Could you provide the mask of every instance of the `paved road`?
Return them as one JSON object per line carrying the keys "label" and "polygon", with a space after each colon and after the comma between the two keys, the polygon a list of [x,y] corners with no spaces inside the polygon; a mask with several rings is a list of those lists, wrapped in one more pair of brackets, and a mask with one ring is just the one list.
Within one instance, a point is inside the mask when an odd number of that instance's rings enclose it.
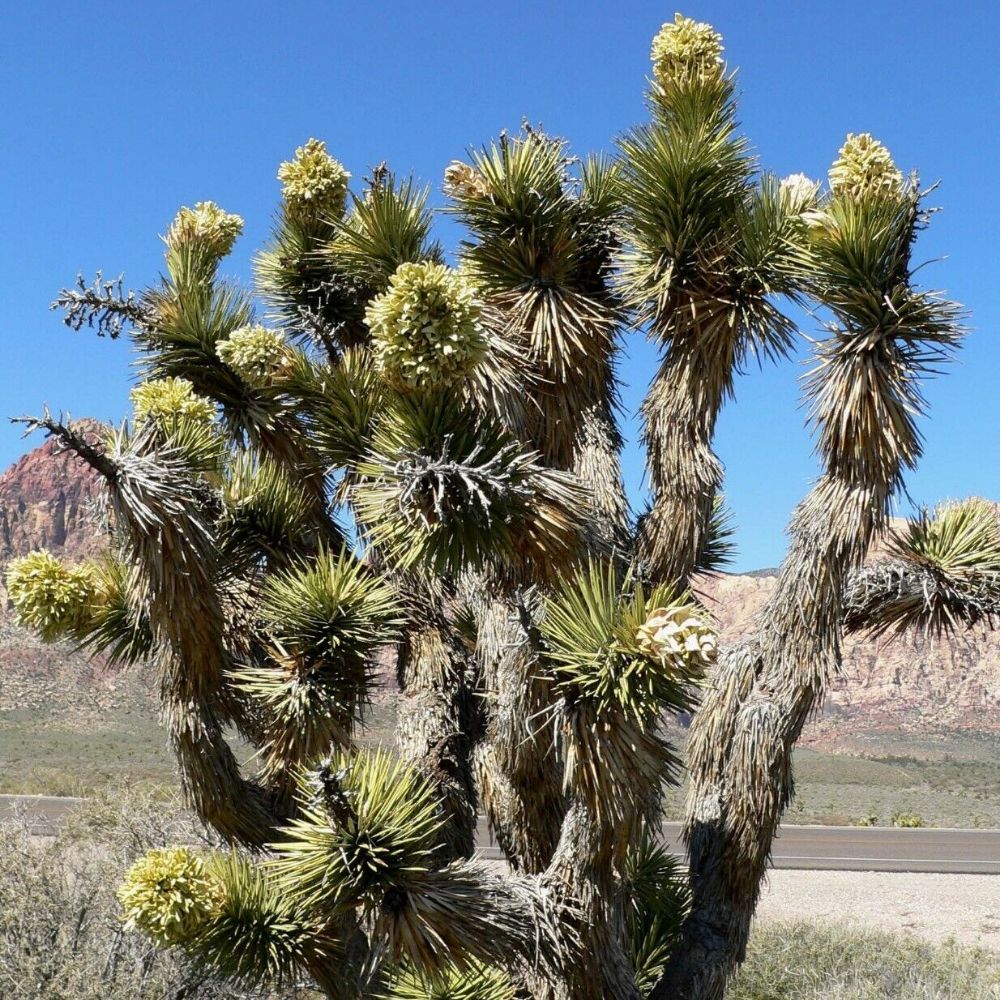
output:
{"label": "paved road", "polygon": [[[806,826],[789,825],[781,828],[772,853],[773,867],[780,869],[862,871],[1000,875],[1000,830],[907,829]],[[502,859],[499,849],[491,844],[488,828],[484,818],[480,818],[476,839],[485,858]],[[680,824],[667,822],[662,828],[665,842],[675,854],[684,855]]]}
{"label": "paved road", "polygon": [[[774,846],[773,861],[775,868],[790,869],[942,873],[1000,875],[1000,830],[913,829],[794,826],[782,827]],[[80,805],[80,799],[34,796],[0,796],[0,821],[19,811],[29,818],[33,831],[41,835],[54,834],[69,812]],[[480,820],[478,841],[486,858],[501,859],[500,851],[491,844],[485,821]],[[679,824],[664,824],[664,836],[669,846],[678,854],[683,853]]]}

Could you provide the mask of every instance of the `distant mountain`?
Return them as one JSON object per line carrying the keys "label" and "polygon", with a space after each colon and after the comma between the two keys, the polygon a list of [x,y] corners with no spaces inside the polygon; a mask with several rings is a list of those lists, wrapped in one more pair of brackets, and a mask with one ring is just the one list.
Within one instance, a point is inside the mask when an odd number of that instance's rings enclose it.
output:
{"label": "distant mountain", "polygon": [[[845,641],[843,673],[832,685],[823,717],[813,728],[814,734],[836,737],[838,730],[876,730],[885,728],[962,729],[1000,733],[1000,631],[983,626],[944,640],[916,634],[881,639],[853,638]],[[695,588],[719,621],[723,640],[739,635],[773,590],[777,580],[774,575],[726,574],[700,580]]]}
{"label": "distant mountain", "polygon": [[[99,488],[96,474],[70,453],[61,452],[55,440],[49,439],[25,455],[0,476],[0,569],[5,568],[10,559],[41,548],[71,560],[79,560],[99,552],[105,543],[98,528],[94,510]],[[100,433],[101,425],[89,419],[78,424],[85,434],[96,437]],[[6,606],[5,580],[0,575],[0,598]]]}
{"label": "distant mountain", "polygon": [[[843,677],[835,681],[823,719],[811,730],[815,734],[895,728],[959,729],[1000,732],[1000,631],[981,628],[946,641],[921,637],[847,641]],[[1,576],[9,559],[43,547],[72,561],[98,553],[105,543],[92,510],[99,491],[94,473],[50,441],[30,451],[0,477],[0,609],[7,606]],[[129,698],[136,696],[137,673],[128,681],[98,664],[91,664],[65,644],[47,648],[12,623],[0,610],[0,711],[84,698],[95,705],[114,705],[127,689]],[[718,618],[724,636],[736,636],[774,588],[776,569],[702,579],[697,588]],[[86,425],[94,435],[101,429],[95,421]]]}
{"label": "distant mountain", "polygon": [[[123,708],[155,713],[154,685],[138,671],[127,675],[106,668],[100,658],[92,662],[69,643],[43,644],[31,633],[15,624],[8,610],[5,577],[6,564],[12,559],[42,547],[69,561],[79,561],[101,552],[106,544],[95,511],[100,486],[96,474],[74,456],[61,450],[52,438],[26,454],[0,476],[0,712],[26,710],[44,716],[90,717]],[[97,437],[102,429],[97,421],[78,421],[85,434]]]}

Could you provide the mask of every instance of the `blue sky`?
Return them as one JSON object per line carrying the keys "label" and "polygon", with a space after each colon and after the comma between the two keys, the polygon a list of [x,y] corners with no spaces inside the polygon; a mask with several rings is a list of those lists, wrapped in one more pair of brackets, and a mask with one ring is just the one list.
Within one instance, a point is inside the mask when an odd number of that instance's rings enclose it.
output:
{"label": "blue sky", "polygon": [[[570,140],[576,152],[611,149],[616,135],[645,116],[642,97],[651,37],[676,7],[659,3],[385,3],[259,2],[55,3],[6,5],[0,17],[0,86],[5,108],[0,119],[0,412],[37,412],[42,403],[109,420],[125,416],[130,357],[127,345],[68,331],[46,307],[59,287],[99,267],[141,288],[159,273],[161,234],[179,205],[209,198],[246,218],[246,231],[224,268],[233,276],[248,279],[253,251],[265,239],[278,194],[276,166],[309,136],[321,137],[358,178],[381,159],[438,187],[445,164],[525,117]],[[690,2],[683,13],[713,23],[724,35],[730,64],[740,68],[741,120],[766,169],[823,176],[847,131],[871,131],[888,143],[902,169],[919,168],[923,181],[943,181],[932,201],[943,209],[917,249],[920,259],[946,258],[922,271],[925,282],[967,305],[973,333],[948,375],[927,385],[926,457],[907,485],[917,503],[974,493],[1000,498],[997,437],[1000,412],[996,389],[1000,213],[995,180],[1000,152],[996,51],[1000,45],[1000,4],[985,0],[945,6],[923,2],[731,2]],[[784,549],[783,525],[816,471],[796,385],[807,347],[799,357],[739,379],[737,399],[722,415],[717,444],[727,469],[726,491],[740,526],[738,569],[776,565]],[[634,414],[653,366],[656,351],[640,337],[628,337],[624,364],[628,482],[634,498],[640,496],[642,471]],[[0,468],[27,449],[16,427],[0,425]],[[452,247],[460,234],[443,220],[439,236]]]}

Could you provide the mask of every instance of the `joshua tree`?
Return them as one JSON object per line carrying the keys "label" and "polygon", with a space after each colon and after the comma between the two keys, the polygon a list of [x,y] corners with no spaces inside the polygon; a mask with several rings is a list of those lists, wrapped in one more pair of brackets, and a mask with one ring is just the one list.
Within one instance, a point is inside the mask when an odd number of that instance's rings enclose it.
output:
{"label": "joshua tree", "polygon": [[[837,667],[844,630],[957,626],[990,614],[1000,590],[1000,530],[988,504],[949,504],[892,537],[887,561],[864,563],[919,452],[920,381],[961,339],[958,308],[912,283],[911,246],[929,217],[915,176],[906,181],[883,146],[866,134],[848,136],[825,186],[799,175],[779,181],[760,171],[735,123],[734,84],[715,31],[678,15],[654,39],[648,122],[623,136],[615,159],[573,159],[564,142],[525,126],[447,167],[444,189],[467,234],[452,268],[434,241],[426,191],[380,165],[358,190],[322,142],[311,140],[278,170],[283,196],[270,243],[257,255],[255,296],[218,276],[243,222],[209,202],[182,209],[167,231],[165,276],[141,294],[99,279],[61,294],[69,325],[132,338],[140,357],[133,420],[99,440],[48,414],[27,422],[52,434],[104,477],[111,554],[103,562],[70,568],[41,552],[12,564],[8,587],[19,616],[48,639],[68,637],[123,664],[152,659],[159,671],[164,718],[191,804],[229,847],[207,857],[181,847],[140,858],[119,893],[127,924],[248,985],[305,975],[328,997],[718,998],[741,959],[773,835],[791,793],[791,749]],[[824,471],[791,520],[792,542],[774,593],[743,641],[717,654],[710,618],[691,594],[692,575],[717,568],[727,548],[721,465],[711,449],[716,418],[745,362],[781,358],[797,335],[781,305],[806,301],[826,322],[805,387]],[[633,519],[619,476],[616,351],[624,329],[641,329],[661,344],[662,360],[643,406],[652,506]],[[662,722],[676,711],[693,709],[688,879],[656,843],[661,788],[680,773]],[[399,688],[397,752],[357,748],[376,667],[394,649]],[[475,857],[476,816],[482,810],[510,865],[502,874]],[[242,768],[229,742],[235,734],[258,751]]]}

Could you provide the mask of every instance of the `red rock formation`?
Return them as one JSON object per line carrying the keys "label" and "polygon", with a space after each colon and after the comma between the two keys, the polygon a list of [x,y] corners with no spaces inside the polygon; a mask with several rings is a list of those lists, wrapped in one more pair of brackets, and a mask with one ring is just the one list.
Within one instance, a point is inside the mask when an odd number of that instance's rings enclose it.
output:
{"label": "red rock formation", "polygon": [[[0,477],[0,569],[5,568],[10,559],[43,548],[73,561],[97,554],[105,544],[92,510],[98,493],[98,479],[91,470],[71,454],[60,451],[55,441],[50,439],[21,458]],[[79,421],[87,434],[99,435],[101,426],[95,421]],[[0,579],[0,599],[7,596]]]}
{"label": "red rock formation", "polygon": [[[875,640],[864,637],[850,638],[844,645],[843,675],[833,682],[826,704],[827,719],[820,729],[880,729],[898,726],[928,729],[960,729],[1000,732],[1000,630],[980,628],[945,639],[914,635]],[[723,641],[739,636],[774,588],[776,576],[721,575],[699,581],[697,590],[720,624]]]}
{"label": "red rock formation", "polygon": [[[0,477],[0,709],[48,702],[63,689],[63,675],[86,687],[91,700],[113,679],[100,665],[89,666],[65,644],[46,648],[2,616],[6,601],[1,576],[9,559],[43,547],[74,561],[97,553],[105,543],[90,509],[98,493],[97,478],[69,454],[60,454],[51,440],[28,453]],[[834,683],[828,702],[827,727],[875,730],[888,727],[953,728],[1000,732],[1000,631],[981,629],[946,641],[913,636],[876,642],[864,639],[847,642],[843,676]],[[698,588],[719,620],[724,637],[738,635],[774,587],[774,576],[765,574],[725,575],[703,580]],[[390,656],[381,670],[388,680],[392,668]],[[97,434],[100,425],[89,421],[90,429]]]}

